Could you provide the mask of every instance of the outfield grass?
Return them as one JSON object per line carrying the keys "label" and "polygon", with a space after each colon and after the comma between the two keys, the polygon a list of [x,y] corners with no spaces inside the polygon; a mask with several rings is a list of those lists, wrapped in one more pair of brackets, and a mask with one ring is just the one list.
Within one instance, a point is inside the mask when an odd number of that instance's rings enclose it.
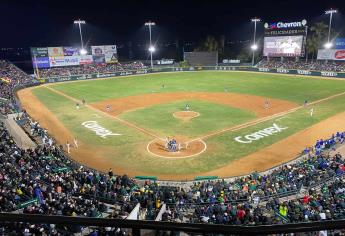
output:
{"label": "outfield grass", "polygon": [[[153,138],[125,126],[115,120],[101,114],[98,119],[93,115],[97,112],[83,107],[79,110],[75,110],[75,103],[43,87],[32,90],[35,96],[44,103],[71,132],[83,142],[105,148],[104,156],[112,161],[112,165],[133,170],[143,171],[152,175],[168,174],[169,175],[199,174],[224,166],[232,161],[264,148],[325,119],[345,110],[345,95],[314,105],[315,115],[310,118],[309,109],[302,109],[286,116],[278,121],[267,121],[257,125],[240,130],[211,137],[205,140],[208,146],[207,151],[200,156],[184,159],[168,159],[151,156],[146,151],[146,145]],[[113,98],[150,93],[153,91],[160,92],[194,91],[223,92],[226,87],[232,92],[283,99],[302,104],[305,99],[312,101],[327,97],[345,91],[345,81],[326,80],[278,75],[231,72],[181,72],[177,73],[155,74],[104,80],[85,81],[74,83],[65,83],[48,85],[73,97],[80,99],[85,98],[88,103]],[[242,110],[202,101],[190,100],[191,109],[201,113],[201,117],[184,124],[172,117],[172,112],[183,108],[187,101],[183,101],[158,105],[121,114],[121,118],[128,120],[164,135],[179,133],[186,136],[192,136],[241,123],[254,118],[253,114]],[[270,127],[274,122],[288,128],[280,133],[265,138],[250,145],[237,143],[233,140],[236,136],[249,134],[264,128]],[[123,134],[124,135],[102,140],[80,124],[89,120],[96,120],[103,126],[111,131]],[[161,89],[161,84],[165,84],[165,89]],[[231,119],[223,119],[223,117],[231,117]]]}
{"label": "outfield grass", "polygon": [[[193,137],[213,131],[243,123],[256,117],[254,112],[247,111],[223,105],[211,103],[206,101],[194,100],[186,100],[163,104],[162,104],[140,109],[134,111],[126,112],[120,115],[121,118],[137,125],[141,127],[145,127],[157,133],[162,137],[180,135],[187,137]],[[173,117],[173,113],[177,111],[183,111],[186,104],[190,105],[191,110],[201,113],[200,116],[193,119],[187,122],[181,120]]]}
{"label": "outfield grass", "polygon": [[[313,101],[345,91],[345,83],[342,81],[316,79],[308,77],[296,76],[288,76],[276,74],[267,74],[236,72],[206,72],[183,72],[173,73],[151,74],[128,77],[121,77],[113,79],[86,81],[79,81],[75,83],[62,83],[50,85],[56,89],[78,99],[85,99],[90,103],[109,99],[151,93],[152,91],[159,92],[184,92],[188,91],[199,92],[224,92],[225,88],[231,92],[255,95],[286,100],[301,104],[306,100]],[[160,88],[164,83],[165,89]]]}

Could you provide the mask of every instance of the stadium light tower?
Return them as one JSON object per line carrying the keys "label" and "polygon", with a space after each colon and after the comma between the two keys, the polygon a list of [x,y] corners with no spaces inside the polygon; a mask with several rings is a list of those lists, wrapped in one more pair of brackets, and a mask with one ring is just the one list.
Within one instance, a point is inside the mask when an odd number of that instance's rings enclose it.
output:
{"label": "stadium light tower", "polygon": [[261,21],[260,19],[255,17],[256,18],[252,18],[251,21],[252,22],[254,22],[254,29],[253,44],[251,45],[252,53],[252,66],[254,66],[255,58],[255,52],[258,48],[257,44],[256,43],[256,33],[257,23]]}
{"label": "stadium light tower", "polygon": [[151,68],[153,68],[153,64],[152,55],[155,50],[154,46],[152,44],[151,29],[151,27],[156,25],[155,22],[148,21],[150,22],[145,22],[145,26],[148,26],[149,30],[149,36],[150,44],[149,48],[151,63]]}
{"label": "stadium light tower", "polygon": [[82,34],[81,26],[82,24],[86,24],[87,23],[83,20],[79,19],[78,20],[74,20],[74,24],[77,24],[79,28],[80,37],[81,43],[81,47],[80,54],[83,55],[87,54],[87,52],[84,48]]}
{"label": "stadium light tower", "polygon": [[324,45],[326,49],[330,49],[332,47],[332,43],[330,41],[330,37],[332,22],[333,14],[337,13],[337,10],[333,9],[328,9],[330,10],[326,10],[325,13],[326,15],[330,15],[329,24],[328,35],[328,39],[326,44]]}

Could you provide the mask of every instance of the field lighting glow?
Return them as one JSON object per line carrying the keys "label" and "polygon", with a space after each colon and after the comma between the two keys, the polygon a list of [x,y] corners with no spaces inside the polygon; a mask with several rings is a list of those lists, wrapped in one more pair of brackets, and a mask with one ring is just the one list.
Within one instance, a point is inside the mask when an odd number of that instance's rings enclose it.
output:
{"label": "field lighting glow", "polygon": [[330,10],[326,10],[325,13],[326,14],[333,14],[339,12],[335,9],[328,9]]}
{"label": "field lighting glow", "polygon": [[154,46],[150,46],[149,49],[149,50],[151,53],[155,51],[155,47]]}
{"label": "field lighting glow", "polygon": [[84,48],[80,50],[80,54],[82,55],[86,55],[87,53],[87,52]]}
{"label": "field lighting glow", "polygon": [[333,46],[331,42],[328,42],[323,46],[327,49],[329,49]]}
{"label": "field lighting glow", "polygon": [[74,20],[74,24],[86,24],[85,20]]}
{"label": "field lighting glow", "polygon": [[255,51],[255,50],[259,49],[258,48],[257,44],[253,44],[252,46],[251,44],[251,49]]}

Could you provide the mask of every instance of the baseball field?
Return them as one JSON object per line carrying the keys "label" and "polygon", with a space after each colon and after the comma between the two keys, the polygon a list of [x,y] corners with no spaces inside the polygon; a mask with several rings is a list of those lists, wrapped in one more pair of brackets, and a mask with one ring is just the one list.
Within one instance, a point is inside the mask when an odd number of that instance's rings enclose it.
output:
{"label": "baseball field", "polygon": [[[310,146],[318,139],[328,137],[331,133],[345,129],[345,81],[330,79],[260,73],[240,72],[202,71],[192,72],[161,73],[103,79],[48,84],[22,90],[18,92],[21,103],[28,113],[52,134],[62,146],[68,141],[72,144],[70,156],[82,164],[106,172],[110,167],[117,174],[156,176],[160,179],[179,180],[193,179],[197,176],[212,176],[227,177],[262,171],[296,158],[306,146]],[[166,138],[175,139],[179,145],[179,151],[173,152],[166,149]],[[73,147],[73,138],[78,140],[78,148]]]}

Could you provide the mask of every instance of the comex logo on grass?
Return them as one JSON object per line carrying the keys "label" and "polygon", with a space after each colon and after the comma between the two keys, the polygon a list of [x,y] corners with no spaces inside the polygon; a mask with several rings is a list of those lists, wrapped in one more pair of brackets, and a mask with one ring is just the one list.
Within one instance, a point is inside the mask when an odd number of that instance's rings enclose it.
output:
{"label": "comex logo on grass", "polygon": [[260,140],[261,139],[265,137],[273,135],[275,133],[279,133],[286,129],[288,129],[288,127],[280,127],[276,124],[274,123],[272,126],[256,132],[248,135],[243,136],[245,137],[239,136],[235,138],[234,137],[235,141],[242,143],[251,143],[254,141]]}
{"label": "comex logo on grass", "polygon": [[95,132],[97,136],[100,136],[102,138],[106,138],[106,136],[117,136],[122,134],[114,133],[104,128],[97,123],[97,121],[87,121],[82,123],[83,126]]}

